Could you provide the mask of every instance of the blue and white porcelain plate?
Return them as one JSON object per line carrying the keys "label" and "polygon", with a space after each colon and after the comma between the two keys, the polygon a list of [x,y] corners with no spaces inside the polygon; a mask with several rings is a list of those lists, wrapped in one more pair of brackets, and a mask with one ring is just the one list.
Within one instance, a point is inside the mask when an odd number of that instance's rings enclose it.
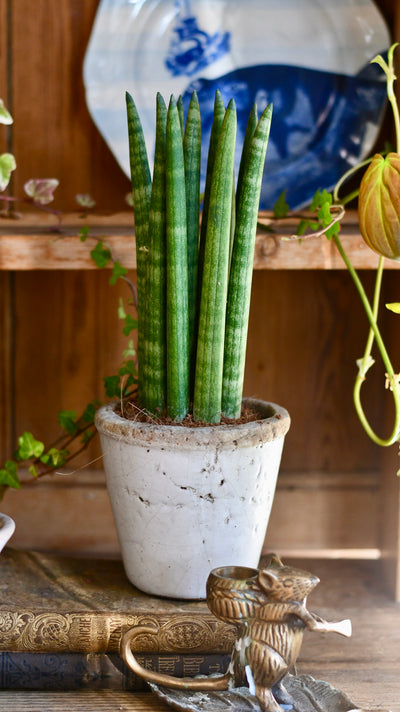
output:
{"label": "blue and white porcelain plate", "polygon": [[[129,177],[129,164],[125,104],[125,90],[132,94],[141,117],[150,159],[154,151],[155,99],[158,90],[168,102],[170,94],[182,95],[186,106],[193,88],[198,94],[203,122],[203,145],[208,145],[215,91],[220,89],[226,102],[234,96],[238,112],[238,159],[251,105],[256,101],[260,112],[272,100],[274,108],[261,200],[262,209],[271,208],[282,191],[286,188],[286,199],[292,209],[307,204],[317,188],[331,189],[341,175],[369,153],[377,136],[386,100],[386,88],[382,70],[370,61],[377,54],[386,52],[390,44],[389,32],[375,4],[369,0],[217,0],[101,0],[84,62],[84,78],[88,108],[94,121],[124,171]],[[206,153],[204,149],[202,173],[204,180]]]}

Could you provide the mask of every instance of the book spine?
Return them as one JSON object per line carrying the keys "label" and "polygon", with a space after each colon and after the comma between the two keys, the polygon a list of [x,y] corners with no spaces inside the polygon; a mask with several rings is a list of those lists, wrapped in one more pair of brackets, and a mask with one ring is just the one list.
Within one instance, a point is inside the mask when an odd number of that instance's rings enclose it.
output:
{"label": "book spine", "polygon": [[155,631],[138,637],[134,651],[138,653],[179,654],[230,654],[235,640],[235,628],[218,620],[210,612],[196,615],[177,612],[172,615],[132,615],[116,613],[88,612],[76,612],[72,613],[25,611],[17,612],[0,610],[0,651],[10,652],[75,653],[118,653],[122,635],[133,625],[151,627]]}
{"label": "book spine", "polygon": [[[67,691],[87,689],[108,689],[132,691],[141,691],[146,689],[146,682],[135,675],[124,663],[118,654],[88,653],[18,653],[6,651],[0,653],[0,690],[56,690]],[[144,654],[136,657],[146,669],[167,673],[176,677],[206,675],[225,672],[229,664],[230,655],[207,654],[203,655]]]}

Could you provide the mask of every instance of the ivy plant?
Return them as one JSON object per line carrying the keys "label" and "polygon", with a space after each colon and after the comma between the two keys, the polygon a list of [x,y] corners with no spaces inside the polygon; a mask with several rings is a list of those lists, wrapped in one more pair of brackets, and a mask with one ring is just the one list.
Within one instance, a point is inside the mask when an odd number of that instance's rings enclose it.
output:
{"label": "ivy plant", "polygon": [[[61,469],[84,451],[97,432],[95,428],[94,421],[96,411],[102,403],[97,400],[91,400],[79,415],[75,410],[61,410],[55,415],[60,427],[60,434],[54,442],[47,444],[29,432],[22,433],[18,438],[17,446],[12,458],[8,459],[0,468],[0,501],[8,486],[18,490],[27,483]],[[136,351],[132,334],[137,329],[137,321],[129,310],[136,305],[136,289],[127,275],[128,271],[113,257],[112,252],[104,237],[98,238],[90,235],[89,229],[85,226],[79,232],[79,239],[83,241],[96,242],[90,252],[91,256],[98,269],[111,268],[110,284],[113,285],[120,279],[129,285],[131,296],[125,304],[121,299],[118,310],[118,317],[122,323],[122,332],[128,339],[127,346],[122,355],[121,363],[116,373],[103,378],[104,392],[104,400],[111,399],[133,397],[137,388],[137,368]]]}

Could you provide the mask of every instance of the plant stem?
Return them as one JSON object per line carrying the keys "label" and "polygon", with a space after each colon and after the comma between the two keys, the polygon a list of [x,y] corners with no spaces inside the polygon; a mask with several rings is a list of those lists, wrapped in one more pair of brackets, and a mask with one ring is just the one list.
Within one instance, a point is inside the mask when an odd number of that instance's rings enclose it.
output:
{"label": "plant stem", "polygon": [[396,150],[398,154],[400,151],[400,120],[398,104],[394,90],[394,81],[397,79],[394,71],[394,51],[398,44],[396,43],[390,47],[388,54],[388,60],[387,71],[385,70],[387,78],[387,93],[389,101],[391,105],[395,127],[396,145]]}
{"label": "plant stem", "polygon": [[333,190],[332,195],[334,204],[338,203],[344,205],[359,195],[359,189],[348,195],[343,199],[339,198],[339,191],[343,184],[354,174],[359,170],[365,166],[369,165],[373,158],[369,157],[351,168],[343,174],[336,184]]}
{"label": "plant stem", "polygon": [[[360,297],[368,319],[370,327],[366,348],[360,364],[353,391],[354,404],[357,414],[364,429],[373,442],[381,446],[390,446],[399,439],[400,427],[400,389],[399,384],[380,332],[377,321],[384,258],[380,257],[376,280],[373,303],[373,307],[371,307],[360,278],[349,260],[338,235],[334,234],[333,238],[337,248],[352,278]],[[388,381],[392,390],[395,410],[394,424],[391,436],[385,439],[377,435],[369,423],[361,403],[361,387],[365,380],[365,374],[371,364],[371,351],[374,340],[375,340],[386,370]]]}

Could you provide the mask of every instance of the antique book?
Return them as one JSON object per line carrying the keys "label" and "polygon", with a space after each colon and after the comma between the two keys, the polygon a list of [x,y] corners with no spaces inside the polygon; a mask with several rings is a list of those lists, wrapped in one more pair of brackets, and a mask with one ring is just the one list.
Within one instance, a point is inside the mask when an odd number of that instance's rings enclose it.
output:
{"label": "antique book", "polygon": [[235,639],[235,628],[218,620],[209,610],[205,601],[183,601],[151,597],[135,589],[126,578],[122,564],[119,560],[73,558],[6,548],[0,557],[0,650],[8,652],[76,652],[85,653],[118,652],[122,634],[132,626],[145,625],[154,629],[154,633],[140,634],[131,648],[138,653],[170,653],[177,654],[230,653]]}
{"label": "antique book", "polygon": [[[131,671],[117,653],[57,653],[7,652],[0,652],[0,690],[52,690],[107,689],[140,691],[148,689],[146,682]],[[146,653],[136,655],[140,664],[147,669],[170,674],[177,677],[215,674],[226,672],[231,656],[222,654],[167,654]]]}

